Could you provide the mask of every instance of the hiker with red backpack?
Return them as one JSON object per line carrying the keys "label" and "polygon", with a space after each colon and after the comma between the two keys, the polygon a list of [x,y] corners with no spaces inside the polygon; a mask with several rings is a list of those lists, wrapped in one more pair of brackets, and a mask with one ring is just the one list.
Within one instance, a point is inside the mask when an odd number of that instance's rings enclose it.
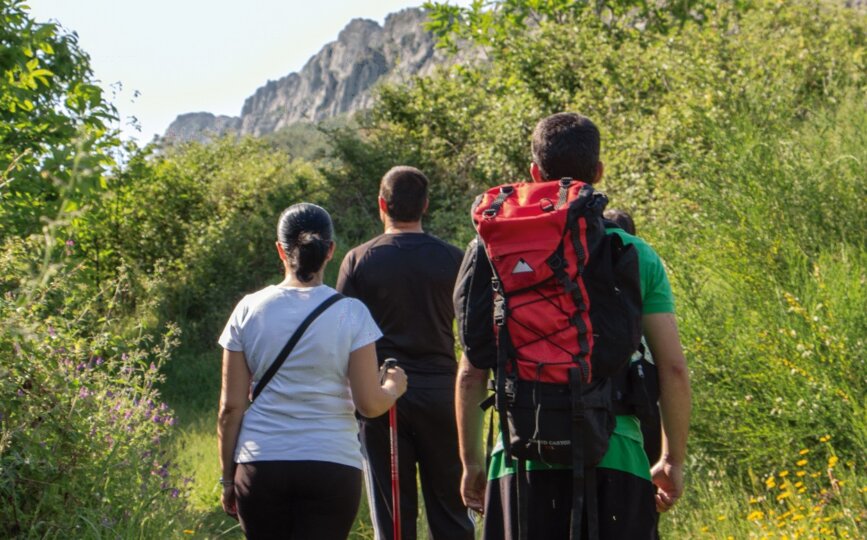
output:
{"label": "hiker with red backpack", "polygon": [[[565,538],[639,539],[656,537],[655,512],[669,510],[683,493],[683,470],[691,402],[686,364],[677,330],[672,293],[662,262],[647,243],[602,220],[607,198],[592,187],[603,177],[598,128],[587,118],[573,113],[558,113],[538,122],[532,137],[531,183],[503,184],[477,198],[471,215],[479,235],[467,248],[453,295],[463,351],[456,383],[456,407],[460,451],[463,465],[462,494],[466,506],[485,514],[483,538]],[[644,383],[639,364],[630,362],[643,333],[658,367],[663,435],[662,458],[651,468],[643,449],[639,420]],[[498,439],[486,462],[482,439],[483,412],[478,403],[493,403],[500,416]]]}

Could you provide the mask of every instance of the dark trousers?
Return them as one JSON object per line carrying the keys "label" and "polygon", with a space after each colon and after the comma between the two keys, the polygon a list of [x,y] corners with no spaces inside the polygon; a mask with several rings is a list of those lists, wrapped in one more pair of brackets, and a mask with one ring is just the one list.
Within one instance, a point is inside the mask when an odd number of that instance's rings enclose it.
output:
{"label": "dark trousers", "polygon": [[243,531],[249,539],[345,540],[349,534],[358,510],[361,493],[361,471],[356,468],[335,463],[314,461],[263,461],[237,465],[235,477],[235,485],[240,523]]}
{"label": "dark trousers", "polygon": [[[600,540],[654,540],[658,538],[656,530],[655,490],[651,482],[621,471],[596,468],[599,533]],[[573,490],[571,470],[543,470],[525,472],[526,482],[519,487],[527,489],[527,508],[519,510],[527,516],[528,539],[533,540],[566,540],[570,539],[572,494]],[[516,479],[516,475],[508,475],[497,480],[489,480],[486,493],[483,540],[510,540],[518,538],[518,522],[519,514]],[[586,538],[586,525],[583,534],[582,538]],[[586,515],[581,523],[586,524]]]}
{"label": "dark trousers", "polygon": [[[416,523],[418,512],[417,483],[417,466],[430,532],[433,539],[457,540],[474,538],[473,526],[460,496],[461,465],[458,452],[453,388],[410,388],[398,401],[398,435],[401,529],[403,539],[412,540],[417,537]],[[371,505],[371,516],[378,539],[391,540],[393,536],[392,499],[389,430],[389,414],[372,419],[361,418],[359,422],[361,439],[366,459],[368,495]]]}

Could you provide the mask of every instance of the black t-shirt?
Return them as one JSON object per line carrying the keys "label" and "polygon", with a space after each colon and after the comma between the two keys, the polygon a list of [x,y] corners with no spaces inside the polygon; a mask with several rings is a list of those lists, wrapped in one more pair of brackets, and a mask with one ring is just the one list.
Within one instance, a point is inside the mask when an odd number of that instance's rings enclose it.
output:
{"label": "black t-shirt", "polygon": [[416,387],[448,387],[453,385],[456,368],[453,331],[454,309],[452,295],[463,251],[427,233],[400,233],[380,235],[348,252],[341,265],[336,288],[343,294],[360,299],[368,308],[384,335],[376,344],[379,361],[393,356],[409,376],[409,385]]}

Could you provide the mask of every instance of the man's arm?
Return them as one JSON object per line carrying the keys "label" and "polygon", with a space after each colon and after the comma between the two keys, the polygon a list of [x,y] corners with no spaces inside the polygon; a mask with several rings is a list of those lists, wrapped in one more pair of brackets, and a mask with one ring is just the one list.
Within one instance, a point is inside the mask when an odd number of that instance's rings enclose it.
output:
{"label": "man's arm", "polygon": [[460,458],[463,466],[463,473],[461,483],[461,493],[465,506],[483,514],[484,507],[486,480],[485,460],[482,435],[484,414],[478,404],[486,398],[487,388],[488,370],[476,369],[462,353],[457,372],[455,395],[455,404]]}
{"label": "man's arm", "polygon": [[354,275],[355,259],[351,250],[345,256],[340,266],[336,283],[335,288],[340,293],[350,297],[358,297],[354,284],[353,273]]}
{"label": "man's arm", "polygon": [[660,405],[663,428],[663,447],[661,460],[652,467],[651,473],[657,488],[656,502],[658,511],[668,511],[684,491],[683,466],[686,455],[687,440],[691,407],[691,392],[687,367],[678,332],[676,320],[673,313],[654,313],[643,316],[643,330],[658,370],[660,389]]}

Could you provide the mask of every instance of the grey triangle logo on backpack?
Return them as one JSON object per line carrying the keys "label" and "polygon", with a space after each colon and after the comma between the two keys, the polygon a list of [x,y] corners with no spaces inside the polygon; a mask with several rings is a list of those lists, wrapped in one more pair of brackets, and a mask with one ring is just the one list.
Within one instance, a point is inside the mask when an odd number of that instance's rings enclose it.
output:
{"label": "grey triangle logo on backpack", "polygon": [[518,263],[516,264],[511,273],[513,274],[526,273],[533,273],[534,271],[532,267],[528,263],[522,259],[519,259]]}

